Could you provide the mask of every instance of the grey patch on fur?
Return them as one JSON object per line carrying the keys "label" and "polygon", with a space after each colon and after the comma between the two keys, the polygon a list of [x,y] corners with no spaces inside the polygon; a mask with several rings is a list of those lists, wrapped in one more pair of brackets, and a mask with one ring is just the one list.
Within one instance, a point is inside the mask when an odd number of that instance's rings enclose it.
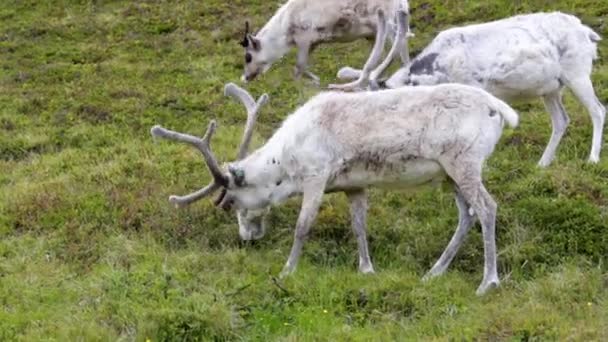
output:
{"label": "grey patch on fur", "polygon": [[352,23],[348,18],[342,17],[337,20],[332,28],[332,32],[336,34],[343,34],[349,31],[351,26],[352,26]]}
{"label": "grey patch on fur", "polygon": [[439,54],[437,53],[432,53],[420,58],[416,58],[413,62],[410,68],[410,74],[419,75],[424,74],[428,75],[433,74],[434,70],[434,63],[437,58]]}

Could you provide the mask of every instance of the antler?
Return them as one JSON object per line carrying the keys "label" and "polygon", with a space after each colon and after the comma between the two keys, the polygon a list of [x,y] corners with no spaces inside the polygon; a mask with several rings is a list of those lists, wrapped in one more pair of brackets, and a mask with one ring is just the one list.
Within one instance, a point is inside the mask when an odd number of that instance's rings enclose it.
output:
{"label": "antler", "polygon": [[247,113],[247,119],[245,128],[237,156],[237,160],[243,159],[247,154],[253,133],[253,129],[256,122],[259,109],[268,101],[268,96],[265,92],[256,103],[254,99],[247,91],[232,83],[228,83],[224,88],[224,94],[239,100],[245,106]]}
{"label": "antler", "polygon": [[378,78],[392,62],[400,52],[403,52],[406,57],[404,61],[402,61],[405,66],[409,64],[409,53],[408,49],[407,38],[409,35],[409,15],[405,11],[401,10],[397,12],[397,32],[393,44],[389,53],[382,63],[370,74],[370,82],[376,82]]}
{"label": "antler", "polygon": [[171,195],[168,200],[178,208],[184,207],[205,197],[210,195],[220,188],[220,186],[214,180],[213,182],[202,188],[190,194],[183,196]]}
{"label": "antler", "polygon": [[333,89],[351,91],[362,88],[369,78],[372,69],[380,60],[386,37],[386,19],[383,11],[379,9],[377,12],[378,21],[375,42],[373,49],[360,74],[358,80],[344,84],[332,84],[328,85],[328,89]]}
{"label": "antler", "polygon": [[182,207],[206,196],[212,193],[221,187],[227,186],[229,181],[227,176],[223,173],[210,147],[210,140],[215,131],[216,123],[213,119],[209,124],[205,134],[202,139],[194,136],[169,130],[157,125],[151,129],[151,134],[155,137],[159,137],[171,140],[187,143],[198,149],[202,154],[208,168],[213,177],[213,181],[203,188],[195,192],[185,196],[171,196],[169,201],[178,207]]}
{"label": "antler", "polygon": [[[206,186],[190,194],[183,196],[178,196],[174,195],[170,196],[169,201],[177,207],[183,207],[207,196],[213,193],[220,188],[225,187],[215,201],[216,205],[224,206],[224,198],[226,194],[225,188],[229,182],[228,176],[224,174],[217,161],[210,147],[210,140],[215,131],[216,123],[213,119],[209,124],[207,131],[202,139],[194,136],[169,130],[157,125],[151,129],[151,133],[154,137],[158,137],[187,143],[198,149],[202,154],[205,160],[207,166],[213,177],[213,181]],[[241,143],[238,151],[237,160],[241,160],[246,156],[251,140],[259,109],[268,101],[268,94],[263,94],[256,103],[252,96],[245,90],[232,83],[225,85],[225,95],[234,97],[241,101],[247,110],[247,118],[246,125]]]}

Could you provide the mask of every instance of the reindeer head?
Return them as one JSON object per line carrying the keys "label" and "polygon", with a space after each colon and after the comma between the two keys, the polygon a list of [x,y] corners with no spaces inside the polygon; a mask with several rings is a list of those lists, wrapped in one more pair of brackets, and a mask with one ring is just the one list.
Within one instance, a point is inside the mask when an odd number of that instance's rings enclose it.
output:
{"label": "reindeer head", "polygon": [[254,80],[259,75],[265,72],[270,68],[272,61],[262,48],[262,42],[253,35],[249,33],[249,22],[246,20],[244,37],[240,44],[245,50],[245,54],[244,56],[245,60],[244,73],[242,77],[242,81],[246,82]]}
{"label": "reindeer head", "polygon": [[197,191],[184,196],[170,196],[169,201],[177,207],[184,207],[219,190],[219,194],[214,203],[225,210],[236,209],[239,228],[239,234],[243,240],[260,239],[265,233],[265,216],[268,211],[267,207],[270,203],[264,199],[268,197],[263,188],[259,191],[250,183],[244,169],[238,166],[239,162],[247,156],[248,149],[259,109],[267,102],[268,98],[267,94],[263,94],[256,103],[249,93],[230,82],[225,87],[225,94],[239,99],[247,109],[247,122],[239,149],[236,161],[220,167],[210,147],[210,141],[216,129],[215,120],[210,122],[206,132],[202,139],[194,136],[165,129],[160,126],[154,126],[151,130],[152,136],[188,143],[200,151],[213,178],[211,183]]}

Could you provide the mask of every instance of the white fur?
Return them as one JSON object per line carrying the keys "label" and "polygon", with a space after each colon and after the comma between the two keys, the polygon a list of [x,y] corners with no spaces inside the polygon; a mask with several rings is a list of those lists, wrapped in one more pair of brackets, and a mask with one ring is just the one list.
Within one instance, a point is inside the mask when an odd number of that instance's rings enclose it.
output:
{"label": "white fur", "polygon": [[[258,211],[280,203],[295,195],[303,195],[302,209],[296,227],[294,246],[282,274],[288,274],[294,270],[304,241],[316,214],[323,192],[345,191],[350,199],[353,218],[353,229],[357,235],[360,254],[360,271],[373,272],[365,237],[366,188],[377,186],[411,188],[443,180],[448,176],[456,186],[456,192],[480,219],[484,232],[485,258],[484,278],[477,293],[483,293],[489,288],[498,285],[494,239],[494,225],[496,205],[481,183],[481,169],[484,161],[492,152],[501,135],[504,122],[511,126],[517,125],[518,116],[507,104],[478,88],[455,84],[437,86],[405,87],[393,90],[355,93],[325,92],[314,97],[287,118],[267,143],[244,159],[230,164],[229,168],[244,172],[244,184],[236,187],[231,180],[224,201],[234,204],[239,213],[239,224],[242,230],[248,226],[246,221],[258,217],[247,212],[253,210]],[[442,274],[460,245],[456,242],[452,242],[428,276]],[[460,213],[462,220],[455,236],[460,237],[467,233],[473,219],[466,209]],[[254,233],[241,232],[241,236],[250,236]]]}
{"label": "white fur", "polygon": [[[377,20],[376,14],[379,9],[389,16],[389,36],[393,38],[396,31],[396,21],[395,16],[398,9],[409,13],[409,5],[407,0],[333,0],[329,1],[317,0],[289,0],[277,10],[273,16],[255,36],[251,36],[245,53],[251,55],[251,62],[245,64],[245,70],[242,78],[245,82],[252,80],[258,75],[267,71],[274,62],[281,58],[294,46],[298,48],[296,71],[296,76],[305,75],[318,82],[318,77],[307,70],[308,54],[315,46],[322,43],[340,41],[351,41],[365,37],[373,37],[376,30]],[[257,43],[258,49],[252,47],[253,40]]]}
{"label": "white fur", "polygon": [[[424,182],[435,169],[432,160],[437,159],[439,154],[431,143],[425,144],[426,140],[435,139],[440,140],[455,134],[453,125],[435,126],[421,141],[421,126],[428,124],[436,116],[440,117],[446,114],[432,112],[442,105],[435,105],[431,100],[445,89],[455,92],[463,92],[456,101],[468,101],[467,105],[476,110],[460,113],[458,129],[463,139],[472,139],[478,133],[487,137],[488,141],[484,146],[493,148],[501,133],[500,116],[495,119],[480,133],[480,126],[488,120],[486,108],[493,108],[501,113],[510,126],[517,126],[517,115],[508,105],[483,91],[460,85],[447,85],[439,88],[433,87],[401,88],[393,91],[367,92],[350,94],[335,92],[326,92],[314,97],[285,120],[281,127],[264,146],[243,160],[232,164],[233,167],[245,169],[247,184],[268,189],[268,203],[278,204],[290,195],[303,192],[306,177],[328,174],[338,175],[327,184],[327,190],[373,186],[386,183],[391,184],[400,179],[409,180],[404,184]],[[382,151],[394,146],[395,153],[383,155],[383,167],[378,170],[366,170],[363,164],[354,164],[352,172],[341,174],[340,169],[357,153]],[[328,114],[324,109],[331,105],[339,111],[340,119],[336,118],[336,133],[321,125],[322,118]],[[420,158],[404,164],[398,160],[406,152]],[[284,178],[282,185],[274,188],[272,183]],[[410,113],[411,108],[428,110],[414,114]],[[483,149],[480,156],[486,157],[492,151]],[[286,195],[282,193],[283,188],[291,189]],[[408,148],[408,143],[414,144],[416,149]],[[476,100],[472,95],[483,96]],[[450,113],[450,117],[457,118],[456,114]]]}
{"label": "white fur", "polygon": [[487,23],[454,28],[443,31],[406,67],[401,69],[386,82],[387,87],[394,88],[406,85],[428,85],[452,82],[466,84],[482,88],[505,101],[527,100],[541,96],[552,117],[553,134],[538,165],[545,166],[550,164],[569,121],[561,100],[562,88],[568,87],[588,110],[593,122],[593,138],[589,161],[599,162],[602,132],[606,110],[596,97],[590,79],[593,61],[597,56],[597,42],[601,38],[576,17],[558,12],[522,15]]}

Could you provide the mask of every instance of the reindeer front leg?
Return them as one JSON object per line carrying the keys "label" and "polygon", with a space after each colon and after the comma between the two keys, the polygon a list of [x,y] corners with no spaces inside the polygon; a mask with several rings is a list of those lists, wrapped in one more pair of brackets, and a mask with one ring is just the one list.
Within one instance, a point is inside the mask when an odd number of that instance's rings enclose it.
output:
{"label": "reindeer front leg", "polygon": [[320,85],[320,78],[308,70],[308,60],[309,54],[311,50],[311,43],[307,41],[303,43],[299,43],[298,46],[297,58],[295,70],[295,76],[298,80],[302,75],[308,76],[312,80],[315,85]]}
{"label": "reindeer front leg", "polygon": [[296,267],[305,241],[308,237],[311,226],[317,216],[318,210],[322,201],[326,180],[324,179],[313,182],[315,183],[305,185],[304,189],[302,204],[296,226],[293,245],[288,259],[280,275],[281,279],[282,278],[292,273]]}
{"label": "reindeer front leg", "polygon": [[348,192],[347,195],[350,203],[351,221],[352,229],[355,234],[357,241],[359,253],[359,271],[363,273],[374,273],[374,269],[369,254],[366,233],[366,227],[368,204],[368,198],[365,190]]}

